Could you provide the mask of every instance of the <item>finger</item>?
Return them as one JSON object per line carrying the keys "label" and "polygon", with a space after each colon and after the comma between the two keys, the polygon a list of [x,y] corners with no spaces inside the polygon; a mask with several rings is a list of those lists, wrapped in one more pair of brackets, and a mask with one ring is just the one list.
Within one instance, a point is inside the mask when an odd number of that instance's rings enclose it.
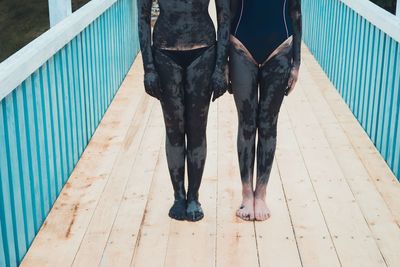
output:
{"label": "finger", "polygon": [[218,98],[215,91],[213,93],[212,102],[216,102],[214,101]]}
{"label": "finger", "polygon": [[152,97],[155,97],[154,93],[152,91],[148,90],[145,92]]}
{"label": "finger", "polygon": [[213,98],[212,102],[213,102],[220,97],[223,93],[221,89],[217,89],[219,90],[214,90],[213,93]]}
{"label": "finger", "polygon": [[157,99],[161,99],[159,97],[159,95],[156,90],[152,89],[150,90],[148,90],[147,93],[151,96]]}
{"label": "finger", "polygon": [[228,89],[227,89],[230,94],[234,93],[233,92],[232,89],[232,85],[229,81],[228,85]]}
{"label": "finger", "polygon": [[289,89],[292,87],[293,82],[293,78],[291,76],[288,81],[288,85],[287,85]]}
{"label": "finger", "polygon": [[159,100],[160,100],[162,93],[161,95],[161,91],[160,88],[157,88],[155,91],[154,89],[155,93],[156,96],[155,97]]}
{"label": "finger", "polygon": [[293,92],[295,88],[296,82],[295,80],[294,80],[291,85],[288,92],[289,94]]}

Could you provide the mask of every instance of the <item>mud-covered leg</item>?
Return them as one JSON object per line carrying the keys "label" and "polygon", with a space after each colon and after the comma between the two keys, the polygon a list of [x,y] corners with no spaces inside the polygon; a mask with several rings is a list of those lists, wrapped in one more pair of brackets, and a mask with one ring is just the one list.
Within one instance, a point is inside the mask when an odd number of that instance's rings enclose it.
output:
{"label": "mud-covered leg", "polygon": [[187,107],[185,111],[185,129],[187,137],[187,155],[188,177],[189,182],[187,196],[187,220],[192,221],[197,221],[203,218],[204,216],[199,199],[199,190],[203,174],[207,151],[206,131],[209,106],[212,92],[210,88],[210,78],[213,72],[215,64],[215,48],[214,46],[207,49],[201,56],[191,63],[187,70],[185,86],[185,107]]}
{"label": "mud-covered leg", "polygon": [[186,215],[186,194],[184,184],[185,160],[186,149],[185,145],[184,118],[184,103],[183,80],[183,71],[181,67],[176,64],[169,58],[160,51],[155,50],[154,54],[157,71],[160,77],[163,94],[161,98],[161,102],[166,130],[166,140],[165,144],[168,167],[174,191],[174,203],[169,212],[169,216],[174,219],[180,220],[184,220]]}
{"label": "mud-covered leg", "polygon": [[261,69],[259,109],[257,122],[258,126],[257,162],[257,178],[254,203],[255,207],[255,216],[256,220],[267,220],[271,215],[266,203],[266,193],[267,185],[271,171],[276,148],[277,126],[279,112],[284,96],[288,81],[288,77],[291,65],[289,55],[290,49],[286,49],[272,59]]}
{"label": "mud-covered leg", "polygon": [[253,178],[255,153],[255,140],[257,129],[256,121],[257,115],[258,91],[258,83],[257,79],[258,73],[258,67],[241,51],[231,45],[230,54],[230,78],[232,85],[232,89],[238,114],[238,123],[237,148],[239,163],[242,185],[242,195],[243,199],[241,205],[237,211],[237,216],[245,220],[254,220],[254,214]]}

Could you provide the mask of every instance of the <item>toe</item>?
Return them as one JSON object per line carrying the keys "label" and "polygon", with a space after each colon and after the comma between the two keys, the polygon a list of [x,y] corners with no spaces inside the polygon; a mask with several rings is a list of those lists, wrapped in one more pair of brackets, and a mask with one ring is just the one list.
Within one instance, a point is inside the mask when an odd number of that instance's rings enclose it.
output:
{"label": "toe", "polygon": [[241,211],[239,208],[236,212],[236,216],[241,217]]}

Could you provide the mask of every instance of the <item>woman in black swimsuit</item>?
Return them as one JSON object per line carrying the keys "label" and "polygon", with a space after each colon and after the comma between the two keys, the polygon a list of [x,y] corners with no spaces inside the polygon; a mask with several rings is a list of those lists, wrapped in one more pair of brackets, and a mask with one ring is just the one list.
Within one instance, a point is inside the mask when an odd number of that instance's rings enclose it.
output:
{"label": "woman in black swimsuit", "polygon": [[[237,141],[237,146],[241,176],[243,201],[236,215],[246,220],[265,220],[269,218],[270,213],[266,204],[266,188],[271,170],[276,147],[277,123],[279,111],[285,94],[287,95],[294,87],[297,79],[300,63],[300,52],[302,28],[301,19],[301,0],[231,0],[231,8],[233,16],[231,27],[231,45],[229,57],[230,81],[238,113],[239,125]],[[257,154],[257,174],[255,191],[253,191],[253,178],[255,155],[255,143],[257,130],[258,131]]]}
{"label": "woman in black swimsuit", "polygon": [[[212,94],[214,100],[223,94],[227,87],[224,71],[227,59],[229,36],[229,0],[215,0],[218,18],[218,41],[216,45],[216,35],[213,23],[208,12],[209,0],[159,0],[160,14],[154,28],[152,47],[150,25],[152,0],[138,0],[139,18],[139,35],[145,73],[144,82],[146,92],[160,100],[162,107],[166,129],[166,151],[168,166],[174,191],[175,201],[169,212],[169,216],[174,219],[196,221],[202,219],[204,215],[198,200],[198,192],[200,185],[206,157],[206,129],[209,104]],[[184,186],[185,158],[187,158],[188,176],[188,189],[187,194]]]}

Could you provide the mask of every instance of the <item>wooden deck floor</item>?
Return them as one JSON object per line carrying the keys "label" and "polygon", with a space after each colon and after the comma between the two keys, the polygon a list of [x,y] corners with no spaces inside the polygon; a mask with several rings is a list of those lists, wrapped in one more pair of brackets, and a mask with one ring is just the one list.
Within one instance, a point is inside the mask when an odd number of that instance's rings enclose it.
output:
{"label": "wooden deck floor", "polygon": [[98,129],[24,259],[21,266],[258,266],[400,266],[399,246],[400,242],[400,185],[309,52],[304,48],[302,70],[297,90],[286,99],[280,115],[278,148],[268,193],[268,200],[273,217],[265,222],[243,222],[234,216],[240,201],[240,185],[235,142],[237,118],[232,97],[227,94],[217,103],[211,106],[208,131],[209,148],[206,168],[200,194],[205,214],[205,219],[197,223],[180,222],[168,219],[167,213],[172,201],[172,191],[167,170],[164,148],[164,128],[159,104],[145,94],[142,85],[142,68],[139,56]]}

